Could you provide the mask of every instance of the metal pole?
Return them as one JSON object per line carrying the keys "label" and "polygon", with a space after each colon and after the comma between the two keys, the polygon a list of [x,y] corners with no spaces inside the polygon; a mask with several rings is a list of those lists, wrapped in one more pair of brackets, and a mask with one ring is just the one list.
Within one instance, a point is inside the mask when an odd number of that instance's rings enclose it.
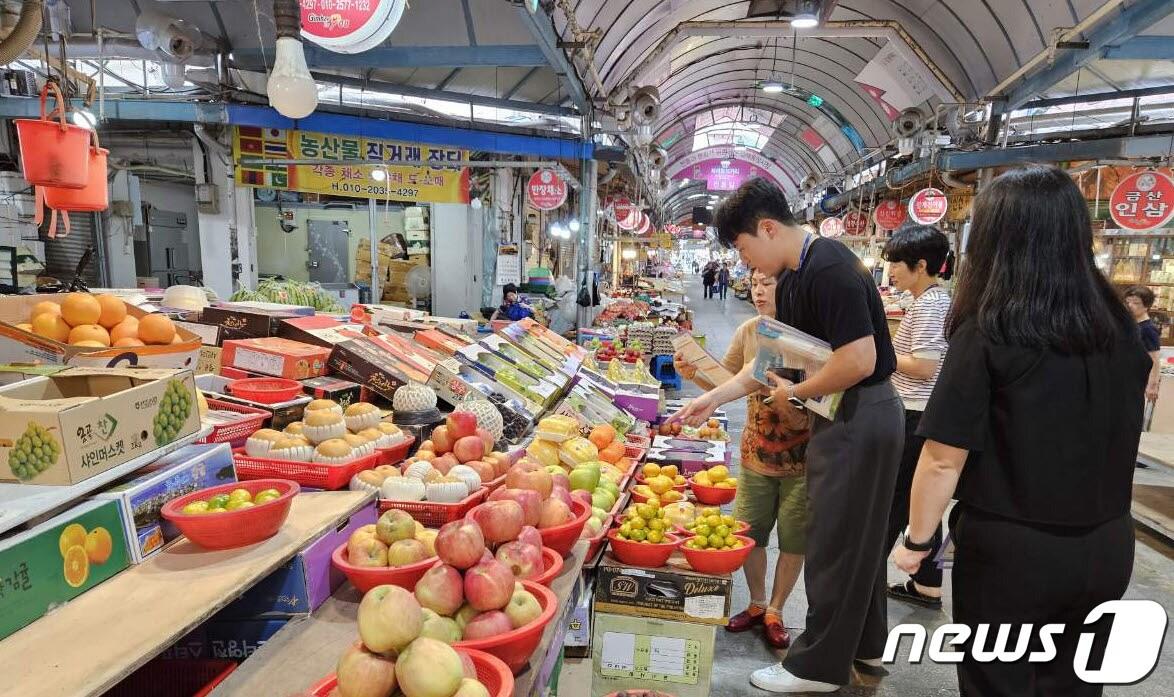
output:
{"label": "metal pole", "polygon": [[[579,287],[585,287],[591,293],[591,270],[592,266],[591,251],[595,234],[597,201],[597,162],[593,159],[586,158],[580,160],[580,175],[582,187],[579,193],[579,218],[580,222],[579,243]],[[591,325],[592,307],[577,306],[577,330]],[[582,139],[591,140],[592,115],[589,110],[582,118]]]}
{"label": "metal pole", "polygon": [[379,253],[378,241],[379,237],[377,233],[376,224],[377,218],[376,211],[377,199],[371,196],[368,200],[369,210],[369,236],[371,247],[370,255],[372,303],[379,304],[382,300],[382,295],[380,290],[378,257]]}

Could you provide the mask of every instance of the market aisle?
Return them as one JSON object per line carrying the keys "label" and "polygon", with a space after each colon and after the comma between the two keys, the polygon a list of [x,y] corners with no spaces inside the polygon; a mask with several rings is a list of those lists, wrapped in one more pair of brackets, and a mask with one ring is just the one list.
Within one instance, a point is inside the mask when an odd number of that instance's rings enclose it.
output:
{"label": "market aisle", "polygon": [[[749,685],[748,678],[752,671],[775,661],[786,653],[772,651],[758,630],[735,635],[719,628],[717,635],[712,691],[712,697],[771,694]],[[919,665],[898,664],[889,668],[891,674],[881,681],[865,677],[836,694],[902,697],[922,697],[957,694],[956,675],[952,667],[927,663]],[[690,307],[695,311],[695,332],[706,335],[707,348],[719,358],[723,356],[734,330],[755,313],[749,302],[735,299],[731,291],[725,301],[705,299],[699,276],[694,276],[686,284]],[[1143,540],[1139,540],[1133,580],[1127,597],[1153,599],[1168,609],[1174,608],[1174,562],[1168,556],[1170,551],[1157,551]],[[889,603],[889,627],[904,623],[922,623],[930,630],[949,622],[951,578],[947,572],[944,589],[946,598],[943,612],[917,608],[895,601]],[[1160,686],[1174,681],[1174,642],[1167,641],[1157,671],[1138,686],[1106,689],[1105,695],[1157,696],[1168,693]],[[796,636],[803,626],[807,607],[803,581],[801,577],[784,610],[784,622]],[[744,400],[727,406],[732,440],[736,444],[745,422]],[[746,584],[740,572],[736,576],[733,613],[744,609],[749,599]],[[768,550],[769,566],[771,570],[779,553],[774,537]],[[680,396],[698,395],[701,390],[686,382]],[[890,565],[889,576],[892,582],[904,581],[905,577]]]}

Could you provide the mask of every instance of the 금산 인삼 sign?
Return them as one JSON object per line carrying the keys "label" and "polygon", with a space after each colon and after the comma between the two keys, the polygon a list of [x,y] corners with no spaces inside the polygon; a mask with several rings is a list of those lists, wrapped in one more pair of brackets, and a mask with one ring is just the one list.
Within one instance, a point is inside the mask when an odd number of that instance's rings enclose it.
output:
{"label": "\uae08\uc0b0 \uc778\uc0bc sign", "polygon": [[1110,211],[1113,219],[1120,228],[1136,232],[1145,231],[1164,226],[1174,217],[1174,180],[1162,172],[1151,170],[1147,170],[1129,175],[1120,182],[1111,194],[1110,203]]}

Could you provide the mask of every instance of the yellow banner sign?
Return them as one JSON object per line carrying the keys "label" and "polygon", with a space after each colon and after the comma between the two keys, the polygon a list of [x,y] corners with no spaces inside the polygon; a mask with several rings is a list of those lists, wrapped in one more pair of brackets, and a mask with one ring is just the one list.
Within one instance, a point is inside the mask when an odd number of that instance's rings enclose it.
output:
{"label": "yellow banner sign", "polygon": [[[424,203],[469,203],[469,168],[444,166],[445,162],[468,160],[468,152],[460,149],[427,146],[409,143],[313,132],[252,127],[236,127],[234,134],[234,156],[237,185],[360,198],[389,198],[394,200]],[[339,164],[328,163],[307,165],[250,164],[247,158],[263,158],[269,160],[339,160]],[[372,177],[373,167],[355,163],[356,159],[385,164],[386,176],[380,181]],[[403,161],[428,161],[436,165],[394,165]]]}

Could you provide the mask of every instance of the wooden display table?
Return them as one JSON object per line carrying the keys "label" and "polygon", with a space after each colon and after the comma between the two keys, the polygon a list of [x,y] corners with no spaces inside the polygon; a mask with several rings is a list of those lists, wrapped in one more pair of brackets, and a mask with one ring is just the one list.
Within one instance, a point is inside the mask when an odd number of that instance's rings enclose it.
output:
{"label": "wooden display table", "polygon": [[[141,564],[121,573],[0,642],[0,670],[6,690],[24,697],[64,697],[100,695],[293,557],[301,549],[372,500],[369,493],[345,491],[306,493],[295,496],[288,519],[277,535],[261,543],[238,549],[208,552],[183,538]],[[266,689],[251,694],[277,694]]]}
{"label": "wooden display table", "polygon": [[[239,695],[283,695],[300,693],[333,672],[343,651],[358,638],[357,609],[362,596],[351,584],[345,583],[313,614],[289,622],[246,660],[211,693],[210,697],[227,697]],[[569,614],[573,611],[580,587],[580,572],[588,545],[581,541],[575,545],[569,558],[565,559],[563,571],[550,588],[558,596],[559,609],[548,626],[527,670],[516,678],[515,697],[540,697],[546,694],[545,690],[562,649]]]}

